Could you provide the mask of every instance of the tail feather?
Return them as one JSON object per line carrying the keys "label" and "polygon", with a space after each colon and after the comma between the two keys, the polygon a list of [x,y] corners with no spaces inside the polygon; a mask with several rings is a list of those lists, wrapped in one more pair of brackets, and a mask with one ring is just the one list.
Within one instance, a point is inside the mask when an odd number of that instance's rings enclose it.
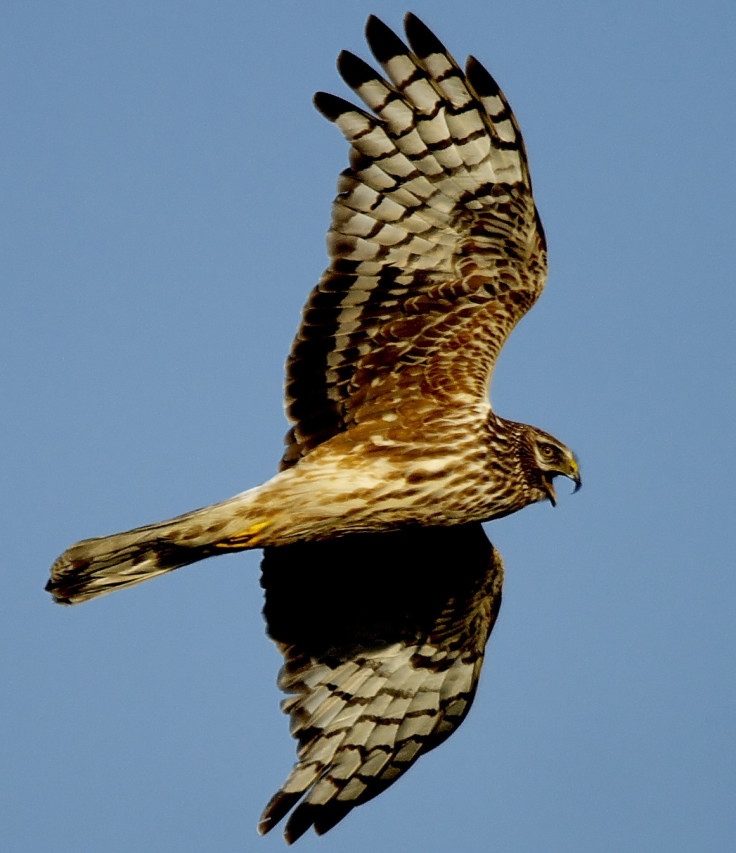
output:
{"label": "tail feather", "polygon": [[225,548],[232,550],[244,550],[255,546],[255,536],[247,536],[248,529],[259,530],[265,525],[253,522],[254,489],[217,504],[182,515],[170,520],[156,523],[109,536],[83,540],[71,546],[54,562],[46,589],[60,604],[76,604],[141,582],[221,552]]}

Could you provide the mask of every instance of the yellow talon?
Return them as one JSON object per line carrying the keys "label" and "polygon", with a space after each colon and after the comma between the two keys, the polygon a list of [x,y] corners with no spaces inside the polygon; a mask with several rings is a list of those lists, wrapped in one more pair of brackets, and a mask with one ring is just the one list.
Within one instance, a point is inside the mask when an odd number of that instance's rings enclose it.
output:
{"label": "yellow talon", "polygon": [[215,543],[215,547],[224,549],[233,548],[238,548],[253,547],[258,540],[257,534],[262,530],[271,524],[271,521],[263,521],[254,524],[246,530],[242,532],[229,537],[219,542]]}

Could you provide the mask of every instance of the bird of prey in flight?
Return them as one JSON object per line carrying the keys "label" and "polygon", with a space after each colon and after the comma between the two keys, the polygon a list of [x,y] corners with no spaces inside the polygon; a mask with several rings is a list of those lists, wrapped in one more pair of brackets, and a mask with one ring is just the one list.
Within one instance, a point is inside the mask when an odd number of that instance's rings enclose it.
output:
{"label": "bird of prey in flight", "polygon": [[268,631],[285,656],[279,682],[298,747],[297,764],[265,810],[258,828],[265,833],[289,813],[284,836],[291,843],[312,826],[318,834],[329,830],[354,807],[374,797],[459,726],[473,701],[487,640],[500,607],[503,564],[480,524],[543,500],[557,501],[552,480],[561,474],[581,485],[575,454],[546,431],[497,416],[489,402],[490,379],[499,353],[511,330],[541,295],[547,271],[545,237],[533,199],[526,151],[516,119],[496,82],[474,57],[462,68],[416,15],[406,15],[406,43],[375,16],[369,17],[365,36],[382,73],[348,51],[339,54],[338,71],[364,107],[322,92],[314,96],[317,109],[340,129],[350,145],[349,167],[340,174],[328,237],[329,266],[310,295],[287,362],[286,408],[291,424],[279,472],[267,482],[221,502],[166,521],[74,544],[55,561],[47,588],[59,603],[76,604],[214,555],[263,547],[262,578]]}

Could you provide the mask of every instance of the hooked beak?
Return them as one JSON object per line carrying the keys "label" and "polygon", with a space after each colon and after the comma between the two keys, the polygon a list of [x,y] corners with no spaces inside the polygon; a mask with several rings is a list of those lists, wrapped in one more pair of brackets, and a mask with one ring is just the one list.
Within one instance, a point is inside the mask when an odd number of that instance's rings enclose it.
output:
{"label": "hooked beak", "polygon": [[575,488],[573,489],[573,493],[578,492],[582,485],[582,482],[580,470],[577,458],[573,457],[570,462],[569,471],[570,472],[565,474],[575,483]]}

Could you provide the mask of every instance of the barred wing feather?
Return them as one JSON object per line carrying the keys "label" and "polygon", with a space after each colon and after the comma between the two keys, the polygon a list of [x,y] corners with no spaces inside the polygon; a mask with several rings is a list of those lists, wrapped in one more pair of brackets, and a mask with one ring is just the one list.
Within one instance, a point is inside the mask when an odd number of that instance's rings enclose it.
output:
{"label": "barred wing feather", "polygon": [[501,604],[502,561],[478,524],[445,528],[429,528],[374,535],[357,534],[321,543],[307,543],[265,550],[262,582],[266,592],[265,614],[269,632],[286,658],[278,684],[290,696],[282,703],[298,745],[298,763],[265,810],[258,829],[266,833],[291,811],[284,834],[290,843],[312,826],[319,834],[327,831],[356,806],[372,798],[401,776],[418,758],[451,735],[465,717],[475,694],[486,642]]}
{"label": "barred wing feather", "polygon": [[365,110],[335,96],[319,92],[314,101],[319,110],[339,127],[351,145],[350,166],[340,177],[328,238],[330,265],[310,297],[287,363],[287,411],[293,423],[282,465],[287,466],[331,436],[419,394],[445,404],[454,399],[486,399],[495,360],[509,333],[542,291],[546,274],[546,254],[543,233],[533,201],[524,143],[509,104],[490,74],[472,57],[464,73],[436,37],[411,13],[405,21],[409,47],[376,17],[370,17],[365,35],[386,77],[350,52],[340,54],[338,71],[369,109]]}

